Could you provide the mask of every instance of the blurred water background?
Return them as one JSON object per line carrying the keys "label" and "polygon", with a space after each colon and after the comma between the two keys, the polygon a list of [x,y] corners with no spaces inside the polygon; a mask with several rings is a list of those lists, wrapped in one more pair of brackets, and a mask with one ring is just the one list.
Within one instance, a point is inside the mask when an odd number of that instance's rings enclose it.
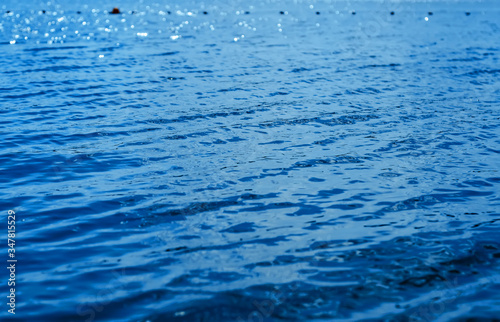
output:
{"label": "blurred water background", "polygon": [[[0,186],[2,219],[10,208],[17,212],[17,320],[22,321],[313,321],[381,319],[396,321],[453,321],[500,317],[499,165],[500,41],[500,4],[495,1],[115,1],[8,1],[0,3]],[[10,318],[5,304],[0,318]],[[108,14],[116,6],[122,14]]]}

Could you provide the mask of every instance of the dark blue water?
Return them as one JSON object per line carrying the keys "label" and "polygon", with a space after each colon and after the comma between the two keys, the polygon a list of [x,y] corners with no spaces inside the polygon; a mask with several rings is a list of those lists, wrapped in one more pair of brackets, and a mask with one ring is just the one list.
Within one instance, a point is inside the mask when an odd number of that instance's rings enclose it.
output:
{"label": "dark blue water", "polygon": [[[500,5],[495,1],[435,1],[431,2],[321,1],[274,2],[268,1],[211,2],[96,1],[2,2],[0,17],[0,186],[2,219],[6,221],[8,209],[16,212],[17,297],[15,321],[330,321],[335,320],[458,321],[500,318],[500,60]],[[8,270],[1,273],[3,295],[7,295]],[[0,318],[13,319],[3,303]],[[107,14],[116,5],[123,14]],[[7,247],[3,245],[2,260],[7,259]]]}

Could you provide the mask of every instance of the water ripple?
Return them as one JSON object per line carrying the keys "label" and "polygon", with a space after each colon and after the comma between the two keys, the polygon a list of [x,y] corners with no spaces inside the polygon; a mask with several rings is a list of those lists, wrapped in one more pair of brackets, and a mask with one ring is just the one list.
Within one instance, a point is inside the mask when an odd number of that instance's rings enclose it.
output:
{"label": "water ripple", "polygon": [[[19,321],[258,321],[325,321],[338,320],[437,321],[493,320],[500,315],[498,226],[500,218],[498,49],[498,4],[492,1],[423,2],[322,1],[201,3],[193,0],[161,3],[124,1],[118,14],[109,14],[114,7],[92,0],[83,6],[77,3],[3,3],[0,15],[1,74],[0,85],[0,190],[2,211],[15,210],[18,265],[16,305]],[[9,318],[4,309],[0,317]]]}

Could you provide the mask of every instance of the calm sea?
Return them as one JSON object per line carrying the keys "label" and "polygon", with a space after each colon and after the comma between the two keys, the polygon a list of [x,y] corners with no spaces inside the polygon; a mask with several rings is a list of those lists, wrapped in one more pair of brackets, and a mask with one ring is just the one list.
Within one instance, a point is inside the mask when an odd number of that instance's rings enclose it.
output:
{"label": "calm sea", "polygon": [[[1,261],[7,263],[7,210],[16,212],[16,316],[7,312],[9,270],[0,272],[2,288],[0,319],[22,321],[357,321],[365,319],[395,321],[479,321],[500,317],[500,4],[496,1],[161,1],[8,1],[0,2],[0,165]],[[108,14],[116,6],[122,14]]]}

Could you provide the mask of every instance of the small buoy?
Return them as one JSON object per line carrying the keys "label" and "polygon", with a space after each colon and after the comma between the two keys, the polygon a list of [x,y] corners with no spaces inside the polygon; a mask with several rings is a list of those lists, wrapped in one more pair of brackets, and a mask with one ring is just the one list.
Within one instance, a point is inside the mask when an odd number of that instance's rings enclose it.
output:
{"label": "small buoy", "polygon": [[81,11],[77,11],[77,14],[81,14]]}
{"label": "small buoy", "polygon": [[207,11],[203,11],[203,14],[206,15],[209,13]]}
{"label": "small buoy", "polygon": [[320,12],[318,11],[317,10],[316,15],[320,15]]}
{"label": "small buoy", "polygon": [[354,11],[351,12],[352,15],[356,15],[356,12]]}
{"label": "small buoy", "polygon": [[433,12],[429,11],[428,14],[429,15],[433,15]]}
{"label": "small buoy", "polygon": [[251,13],[249,11],[245,11],[245,15],[247,15]]}
{"label": "small buoy", "polygon": [[390,15],[394,15],[395,14],[393,10],[392,12],[391,10]]}
{"label": "small buoy", "polygon": [[465,16],[468,16],[472,13],[469,12],[464,13],[467,15]]}
{"label": "small buoy", "polygon": [[115,7],[114,7],[111,12],[111,14],[120,14],[120,12],[119,8]]}
{"label": "small buoy", "polygon": [[42,10],[42,13],[45,14],[46,12],[46,10]]}
{"label": "small buoy", "polygon": [[283,11],[278,12],[282,15],[284,15],[286,13]]}

